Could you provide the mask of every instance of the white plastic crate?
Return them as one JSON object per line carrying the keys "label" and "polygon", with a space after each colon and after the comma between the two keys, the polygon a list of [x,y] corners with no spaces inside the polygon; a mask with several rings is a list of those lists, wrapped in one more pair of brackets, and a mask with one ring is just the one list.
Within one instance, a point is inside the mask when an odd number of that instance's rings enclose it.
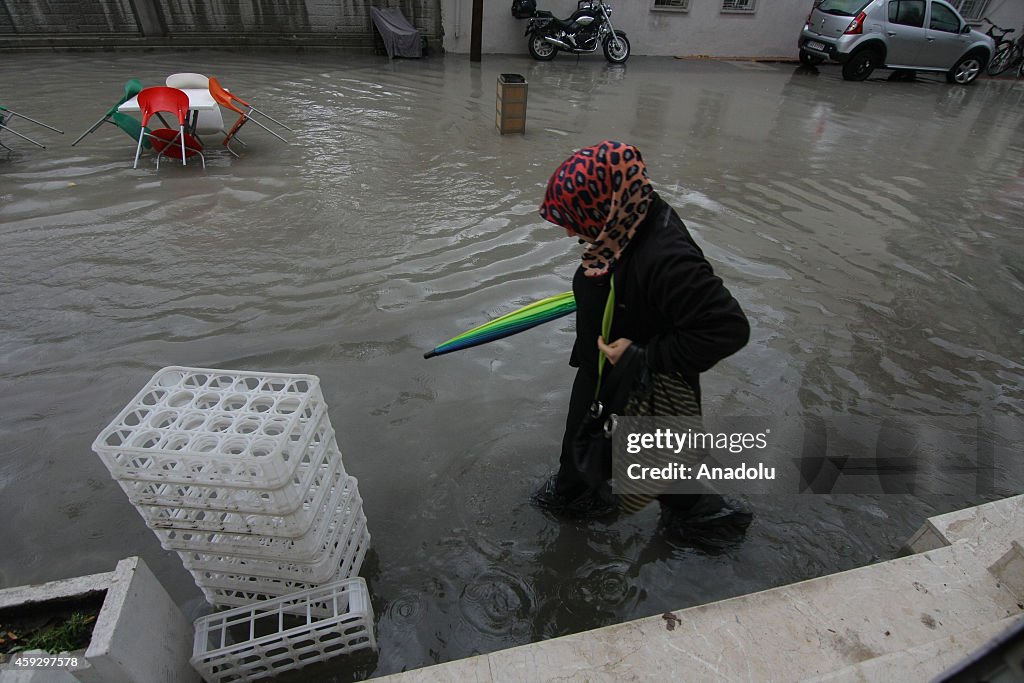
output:
{"label": "white plastic crate", "polygon": [[[330,580],[340,566],[346,565],[347,558],[358,557],[359,564],[370,541],[365,515],[359,501],[347,507],[336,519],[328,541],[317,555],[308,561],[296,559],[290,556],[276,558],[272,556],[253,557],[214,552],[182,551],[177,552],[183,564],[193,575],[197,583],[210,582],[203,578],[203,572],[210,572],[217,575],[259,576],[274,579],[295,580],[317,585]],[[350,576],[358,572],[359,566],[355,564]]]}
{"label": "white plastic crate", "polygon": [[306,583],[308,587],[321,584],[328,581],[356,576],[359,572],[371,539],[364,517],[360,517],[338,545],[338,551],[335,555],[337,563],[331,562],[328,577],[298,578],[279,568],[280,562],[260,574],[253,572],[261,570],[245,560],[239,559],[237,564],[230,561],[225,562],[222,572],[206,569],[189,569],[197,585],[201,587],[219,587],[244,590],[254,588],[268,588],[264,593],[282,596],[283,592],[271,590],[281,582],[290,583]]}
{"label": "white plastic crate", "polygon": [[[274,578],[242,574],[221,573],[208,571],[192,571],[195,582],[211,605],[232,607],[248,605],[255,601],[269,599],[316,586],[324,582],[309,582],[286,578]],[[357,576],[370,543],[370,536],[364,523],[349,536],[345,545],[340,564],[335,575],[325,581],[334,581]]]}
{"label": "white plastic crate", "polygon": [[313,524],[305,534],[298,536],[285,536],[243,533],[198,531],[150,527],[156,535],[165,549],[170,550],[248,557],[258,559],[284,559],[301,562],[315,562],[341,530],[339,522],[345,519],[347,510],[361,506],[356,479],[336,472],[327,499],[313,516]]}
{"label": "white plastic crate", "polygon": [[154,529],[176,529],[188,531],[219,532],[285,537],[298,537],[306,535],[314,526],[318,515],[329,513],[328,498],[336,479],[344,481],[346,475],[337,476],[340,463],[340,453],[332,457],[326,457],[330,450],[325,443],[319,469],[315,470],[304,500],[296,510],[285,515],[268,515],[208,509],[136,505],[137,509],[146,521],[147,525]]}
{"label": "white plastic crate", "polygon": [[373,612],[365,582],[360,578],[353,578],[196,619],[192,665],[208,683],[255,679],[272,676],[340,655],[366,649],[376,650]]}
{"label": "white plastic crate", "polygon": [[122,479],[118,482],[136,508],[158,506],[177,508],[213,509],[232,512],[271,515],[288,515],[296,512],[306,504],[309,490],[328,457],[337,460],[336,467],[345,473],[340,451],[328,422],[325,434],[326,444],[315,434],[304,457],[296,460],[297,467],[291,479],[282,487],[275,489],[258,488],[251,485],[236,487],[227,482],[222,486],[183,484],[170,482]]}
{"label": "white plastic crate", "polygon": [[219,486],[281,488],[291,480],[327,409],[317,376],[245,372],[172,366],[160,370],[94,441],[93,447],[115,478]]}

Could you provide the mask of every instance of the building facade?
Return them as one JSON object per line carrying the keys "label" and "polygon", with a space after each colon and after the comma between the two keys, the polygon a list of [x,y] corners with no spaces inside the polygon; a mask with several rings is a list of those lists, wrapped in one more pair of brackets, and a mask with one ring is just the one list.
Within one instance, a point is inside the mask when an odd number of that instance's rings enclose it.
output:
{"label": "building facade", "polygon": [[[370,17],[369,6],[398,7],[434,49],[460,54],[470,53],[473,0],[201,0],[0,0],[0,50],[159,47],[185,48],[273,46],[318,49],[378,50],[383,46]],[[797,37],[812,4],[811,0],[608,0],[613,8],[612,23],[628,33],[634,55],[764,58],[795,58]],[[510,11],[511,0],[483,0],[482,53],[526,54],[525,21],[512,18]],[[1024,0],[949,0],[969,19],[988,17],[1001,26],[1024,31]],[[538,0],[539,7],[565,19],[576,9],[576,0]]]}
{"label": "building facade", "polygon": [[[734,57],[753,58],[796,58],[798,34],[813,4],[812,0],[605,0],[613,7],[612,22],[616,28],[627,32],[633,55]],[[526,21],[513,18],[510,11],[511,0],[484,0],[482,47],[483,53],[526,53],[528,44],[524,35]],[[1015,28],[1020,36],[1024,22],[1024,0],[949,0],[968,20],[979,23],[984,31],[989,26],[980,19],[987,16],[1004,28]],[[441,0],[444,29],[444,47],[447,52],[469,53],[473,0]],[[538,7],[552,12],[560,18],[568,18],[577,7],[576,0],[538,0]]]}

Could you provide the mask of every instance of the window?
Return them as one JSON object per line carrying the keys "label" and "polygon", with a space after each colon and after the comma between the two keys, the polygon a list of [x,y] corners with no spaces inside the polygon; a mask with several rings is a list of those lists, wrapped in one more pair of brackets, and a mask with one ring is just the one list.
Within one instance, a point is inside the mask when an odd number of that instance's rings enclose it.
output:
{"label": "window", "polygon": [[931,16],[929,28],[933,30],[954,33],[958,33],[960,29],[960,21],[955,12],[943,5],[932,2]]}
{"label": "window", "polygon": [[888,19],[890,23],[919,28],[923,27],[925,5],[924,0],[891,0],[888,6]]}
{"label": "window", "polygon": [[820,12],[837,16],[847,16],[854,17],[869,3],[864,0],[822,0],[814,5]]}
{"label": "window", "polygon": [[653,10],[659,10],[685,12],[689,10],[689,0],[653,0],[651,8]]}
{"label": "window", "polygon": [[989,0],[952,0],[951,3],[960,13],[964,19],[975,21],[979,21],[984,15]]}
{"label": "window", "polygon": [[723,0],[721,12],[752,13],[755,11],[755,0]]}

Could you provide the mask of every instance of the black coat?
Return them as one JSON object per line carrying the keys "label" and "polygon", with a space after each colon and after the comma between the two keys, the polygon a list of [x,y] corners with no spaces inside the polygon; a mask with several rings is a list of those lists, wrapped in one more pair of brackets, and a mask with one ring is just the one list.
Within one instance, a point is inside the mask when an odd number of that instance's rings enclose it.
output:
{"label": "black coat", "polygon": [[[698,375],[743,347],[749,339],[749,323],[739,305],[712,268],[675,211],[655,193],[646,217],[614,269],[616,302],[610,342],[623,336],[645,351],[647,367],[653,372],[681,372],[700,396]],[[608,278],[587,278],[580,267],[574,276],[573,288],[577,303],[577,337],[570,363],[595,375],[598,356],[596,345],[608,291]]]}

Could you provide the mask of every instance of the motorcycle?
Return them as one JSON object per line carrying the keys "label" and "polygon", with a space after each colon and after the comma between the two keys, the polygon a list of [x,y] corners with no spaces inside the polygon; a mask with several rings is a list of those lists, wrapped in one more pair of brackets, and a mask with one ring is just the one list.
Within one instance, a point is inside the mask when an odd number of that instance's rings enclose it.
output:
{"label": "motorcycle", "polygon": [[559,51],[577,54],[595,53],[600,45],[607,60],[615,64],[625,63],[630,54],[630,44],[624,31],[614,29],[611,22],[612,7],[601,0],[578,0],[578,9],[567,19],[558,19],[549,11],[537,10],[535,0],[514,0],[511,13],[517,18],[530,18],[524,35],[529,36],[529,52],[534,59],[545,61],[553,59]]}

